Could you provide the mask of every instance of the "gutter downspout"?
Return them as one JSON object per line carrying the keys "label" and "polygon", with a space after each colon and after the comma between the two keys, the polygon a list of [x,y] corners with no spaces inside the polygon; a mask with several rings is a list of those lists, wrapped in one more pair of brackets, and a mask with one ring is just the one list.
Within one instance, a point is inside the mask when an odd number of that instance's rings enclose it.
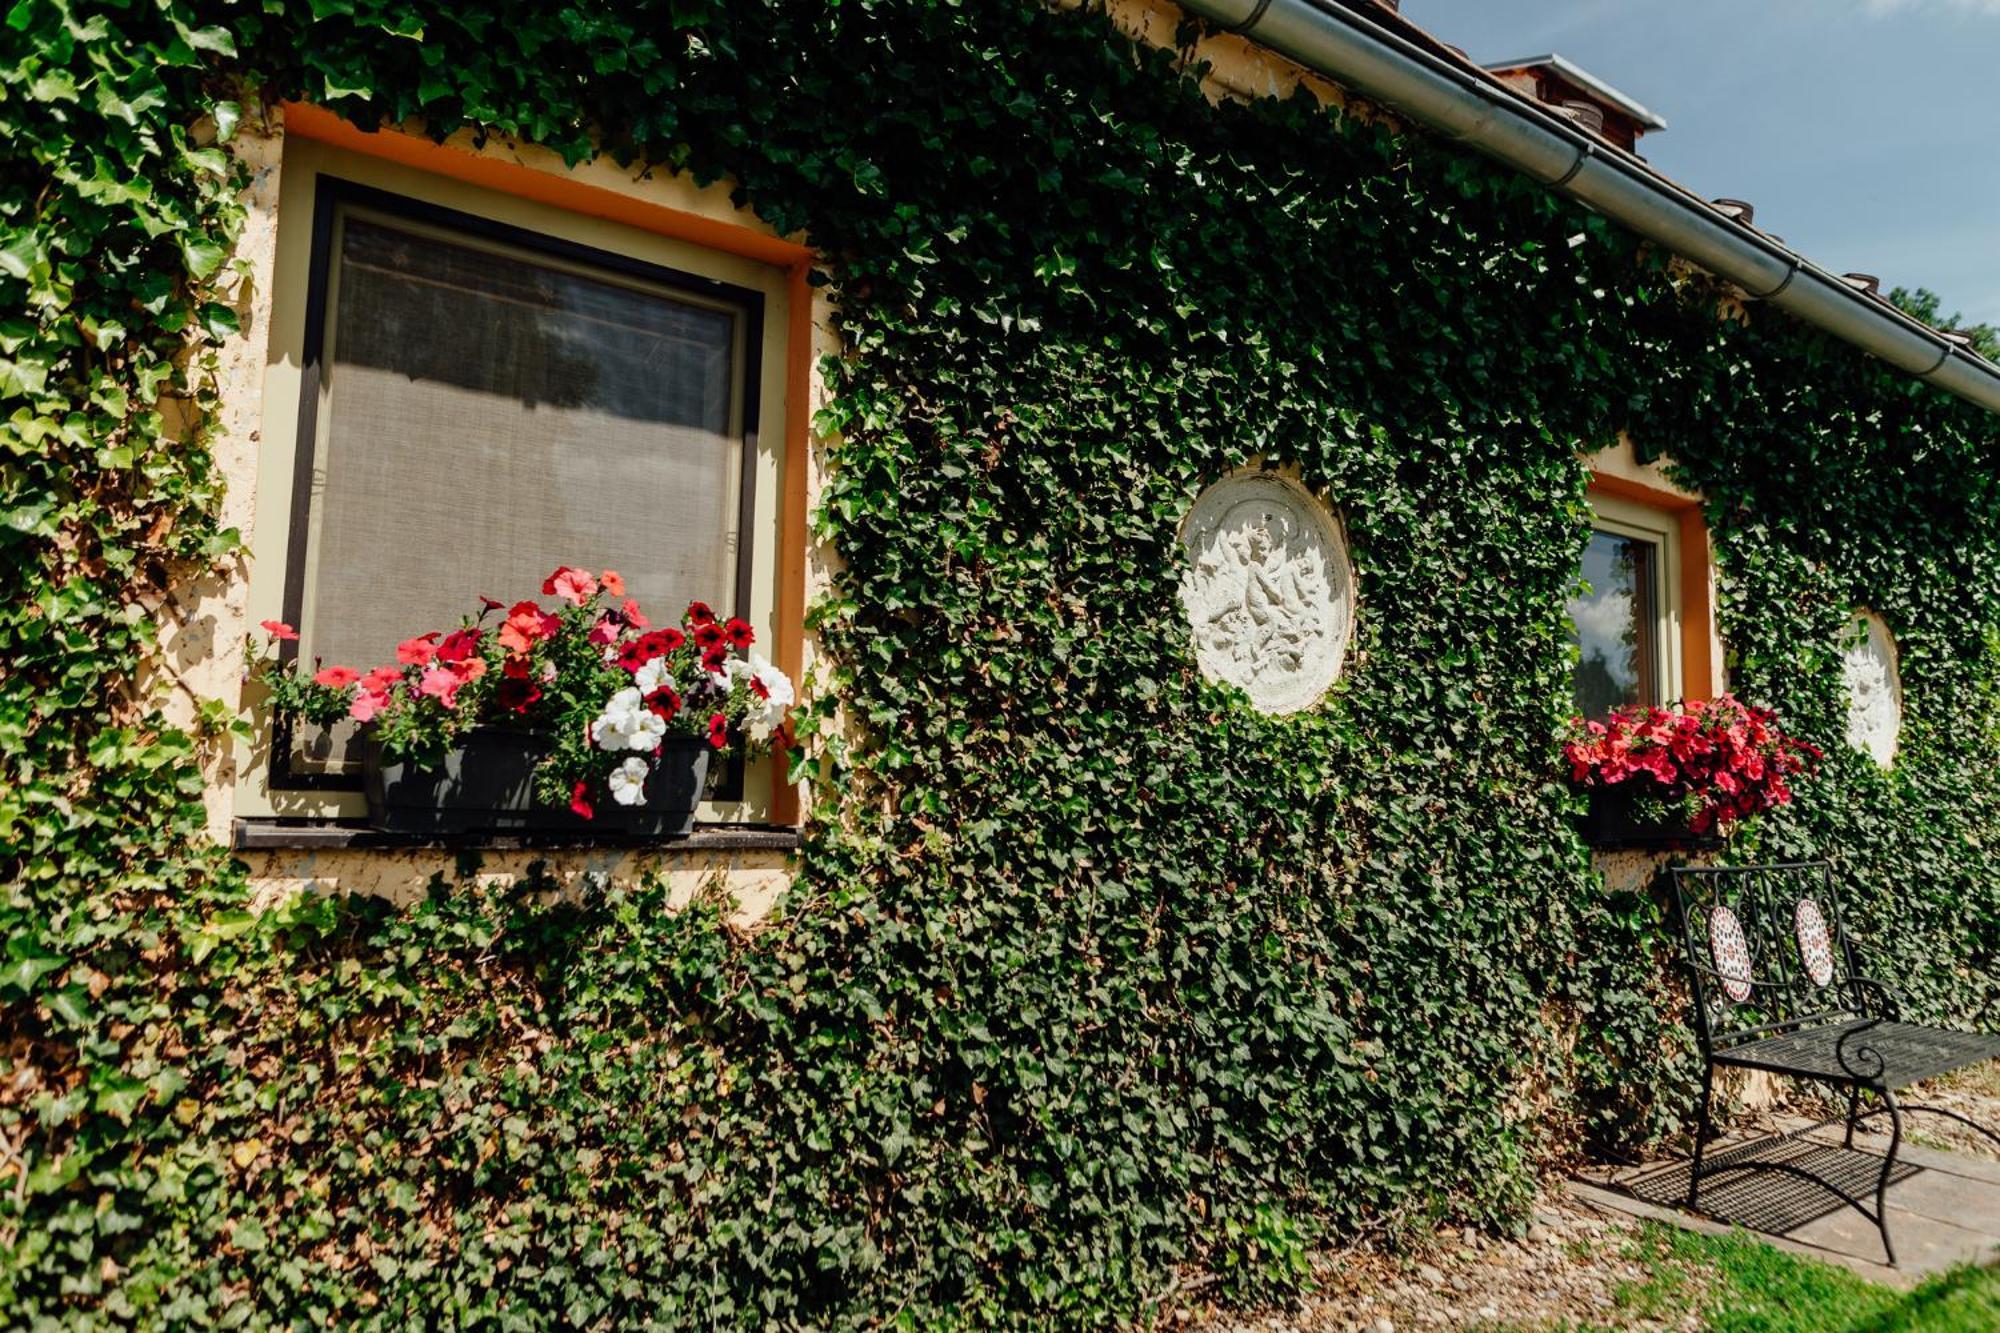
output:
{"label": "gutter downspout", "polygon": [[1989,411],[2000,412],[2000,368],[1891,306],[1867,294],[1527,100],[1425,49],[1334,0],[1175,0],[1181,7],[1508,164],[1760,298],[1915,376]]}

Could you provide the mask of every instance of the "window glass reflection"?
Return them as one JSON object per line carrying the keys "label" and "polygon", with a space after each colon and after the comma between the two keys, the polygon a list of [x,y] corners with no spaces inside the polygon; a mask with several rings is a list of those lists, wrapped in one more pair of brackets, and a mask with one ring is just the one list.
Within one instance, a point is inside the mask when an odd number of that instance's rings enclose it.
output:
{"label": "window glass reflection", "polygon": [[1582,559],[1581,575],[1587,589],[1567,604],[1579,657],[1574,693],[1576,708],[1585,718],[1602,719],[1620,705],[1661,703],[1656,687],[1656,546],[1643,540],[1600,531],[1594,533]]}

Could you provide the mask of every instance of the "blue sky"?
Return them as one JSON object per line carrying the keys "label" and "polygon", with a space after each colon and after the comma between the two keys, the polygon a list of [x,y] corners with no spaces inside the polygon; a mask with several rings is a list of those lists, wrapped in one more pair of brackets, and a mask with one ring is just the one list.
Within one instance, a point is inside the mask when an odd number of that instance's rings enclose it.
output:
{"label": "blue sky", "polygon": [[1403,0],[1404,15],[1483,63],[1556,50],[1650,108],[1669,123],[1642,143],[1642,153],[1662,170],[1703,195],[1747,199],[1756,206],[1756,222],[1832,270],[1874,273],[1889,286],[1927,286],[1941,294],[1944,312],[2000,323],[2000,0]]}

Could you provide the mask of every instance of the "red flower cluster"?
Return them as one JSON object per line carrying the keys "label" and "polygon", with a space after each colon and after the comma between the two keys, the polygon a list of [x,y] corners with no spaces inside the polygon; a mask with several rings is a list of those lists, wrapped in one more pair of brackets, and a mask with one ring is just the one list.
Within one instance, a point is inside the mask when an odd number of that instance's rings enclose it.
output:
{"label": "red flower cluster", "polygon": [[1790,778],[1812,770],[1824,753],[1810,743],[1782,732],[1772,712],[1725,696],[1712,701],[1691,700],[1668,708],[1635,706],[1618,709],[1606,723],[1578,721],[1579,733],[1564,746],[1573,785],[1586,788],[1646,782],[1665,803],[1692,805],[1690,828],[1697,833],[1726,830],[1737,821],[1791,800]]}
{"label": "red flower cluster", "polygon": [[[715,749],[762,747],[781,734],[794,688],[770,662],[748,653],[756,637],[747,621],[720,617],[705,602],[691,602],[678,624],[652,626],[617,571],[560,566],[541,583],[544,595],[561,600],[552,611],[531,598],[508,604],[482,595],[480,613],[454,630],[422,633],[397,644],[393,662],[364,672],[345,666],[266,661],[256,668],[275,710],[323,727],[347,720],[366,725],[385,755],[433,767],[453,740],[472,728],[493,726],[540,734],[551,742],[535,774],[537,798],[590,818],[595,798],[607,795],[619,805],[638,805],[668,737],[705,738]],[[297,639],[295,627],[273,620],[262,626],[273,641]]]}

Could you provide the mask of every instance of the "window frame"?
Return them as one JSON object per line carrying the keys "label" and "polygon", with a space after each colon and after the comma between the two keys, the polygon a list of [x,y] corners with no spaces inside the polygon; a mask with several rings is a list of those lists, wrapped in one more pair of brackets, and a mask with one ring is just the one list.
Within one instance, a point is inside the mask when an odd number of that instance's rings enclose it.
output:
{"label": "window frame", "polygon": [[[547,258],[580,270],[594,269],[656,287],[677,288],[743,309],[742,365],[733,371],[739,381],[740,462],[735,613],[748,617],[753,595],[757,501],[757,465],[762,392],[762,359],[765,313],[764,294],[755,289],[622,254],[327,173],[315,177],[285,568],[282,619],[298,625],[303,611],[319,431],[326,408],[322,362],[327,349],[337,227],[342,210],[355,208]],[[363,785],[359,774],[301,771],[292,766],[296,748],[290,719],[274,719],[265,782],[272,792],[360,792]],[[741,800],[746,766],[740,749],[720,771],[712,788],[714,800]],[[298,662],[299,642],[282,642],[279,658],[288,668]]]}
{"label": "window frame", "polygon": [[[763,650],[796,680],[803,680],[812,656],[804,611],[812,568],[808,519],[813,480],[811,408],[819,393],[815,357],[837,347],[811,277],[818,255],[799,238],[780,236],[734,199],[726,182],[701,184],[681,172],[632,170],[602,158],[576,165],[537,145],[479,139],[465,131],[442,143],[395,129],[365,130],[308,103],[283,103],[283,151],[261,168],[251,188],[255,203],[243,247],[258,265],[251,309],[262,329],[261,393],[238,412],[232,438],[256,480],[242,525],[253,553],[244,606],[251,660],[277,649],[253,629],[258,620],[283,618],[293,491],[317,182],[337,177],[668,272],[757,294],[764,305],[756,378],[743,377],[762,425],[754,440],[755,514],[749,533],[752,593],[745,613]],[[366,827],[362,791],[272,786],[273,719],[258,683],[245,676],[243,702],[253,726],[222,758],[234,843],[241,848],[387,846],[396,842]],[[803,812],[782,748],[744,764],[742,791],[712,783],[696,814],[697,837],[794,836]],[[549,845],[652,845],[595,831],[546,839]],[[459,841],[477,847],[509,845],[509,839],[476,835]]]}
{"label": "window frame", "polygon": [[1652,672],[1658,697],[1649,703],[1660,706],[1685,697],[1684,660],[1684,594],[1682,574],[1682,525],[1676,514],[1593,489],[1588,498],[1592,513],[1591,531],[1645,543],[1652,547]]}

